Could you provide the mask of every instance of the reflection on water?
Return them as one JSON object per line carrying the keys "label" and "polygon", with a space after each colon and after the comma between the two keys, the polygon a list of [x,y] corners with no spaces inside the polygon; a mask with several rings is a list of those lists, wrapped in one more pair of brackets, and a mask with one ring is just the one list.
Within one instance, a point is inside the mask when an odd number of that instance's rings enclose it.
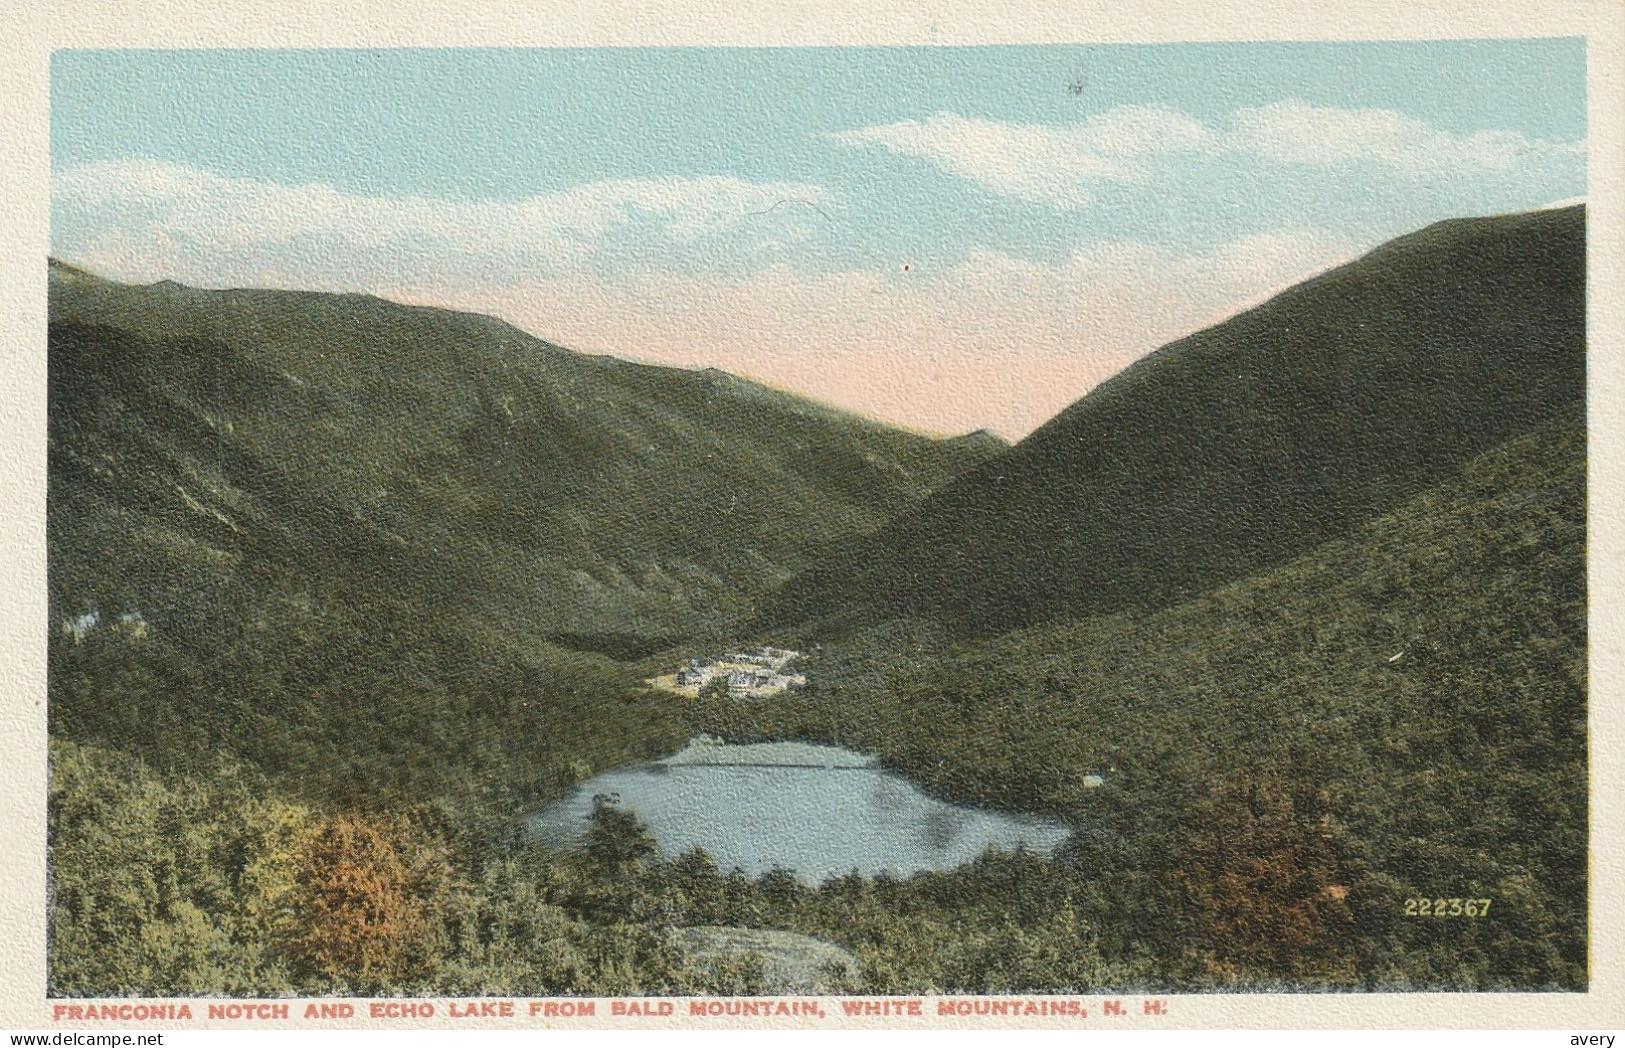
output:
{"label": "reflection on water", "polygon": [[953,838],[959,831],[959,822],[956,811],[947,806],[924,812],[919,821],[920,839],[926,847],[936,850],[944,850],[951,846]]}
{"label": "reflection on water", "polygon": [[571,795],[526,820],[531,833],[556,846],[569,844],[585,833],[594,795],[615,794],[622,808],[636,813],[649,827],[665,856],[674,856],[700,846],[726,870],[737,866],[752,876],[776,867],[791,869],[809,882],[848,872],[908,874],[923,869],[948,870],[974,858],[991,845],[1047,852],[1067,837],[1070,827],[1053,821],[955,806],[927,797],[902,778],[875,767],[871,757],[832,747],[778,744],[737,747],[705,741],[661,762],[622,767],[581,784]]}

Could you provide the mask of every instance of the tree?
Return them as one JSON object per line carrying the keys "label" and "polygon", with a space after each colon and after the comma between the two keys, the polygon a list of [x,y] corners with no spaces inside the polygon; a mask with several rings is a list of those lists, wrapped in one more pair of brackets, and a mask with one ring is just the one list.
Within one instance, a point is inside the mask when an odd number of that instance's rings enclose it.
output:
{"label": "tree", "polygon": [[586,839],[586,853],[590,862],[602,872],[619,876],[629,874],[655,855],[657,850],[653,837],[635,814],[619,809],[617,797],[601,794],[594,797],[589,829]]}
{"label": "tree", "polygon": [[400,820],[375,820],[354,813],[336,816],[310,837],[304,849],[298,881],[301,928],[293,945],[295,954],[330,978],[370,985],[386,984],[422,974],[437,962],[445,939],[438,906],[444,903],[445,863],[430,841],[420,839]]}
{"label": "tree", "polygon": [[1251,781],[1220,784],[1195,814],[1182,853],[1175,858],[1170,884],[1174,903],[1209,956],[1215,973],[1223,977],[1255,975],[1327,977],[1336,973],[1343,959],[1337,932],[1352,920],[1347,900],[1353,875],[1339,854],[1337,826],[1306,783],[1265,777]]}

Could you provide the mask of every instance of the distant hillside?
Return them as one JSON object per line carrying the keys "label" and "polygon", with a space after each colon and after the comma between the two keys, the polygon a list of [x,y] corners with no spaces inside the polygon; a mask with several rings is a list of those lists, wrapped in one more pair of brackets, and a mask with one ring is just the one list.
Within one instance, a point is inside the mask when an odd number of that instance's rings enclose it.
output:
{"label": "distant hillside", "polygon": [[513,634],[635,654],[747,610],[758,593],[803,567],[810,552],[850,534],[868,532],[954,475],[1003,450],[986,438],[934,441],[715,372],[663,368],[571,353],[488,317],[400,305],[367,296],[116,284],[53,260],[50,285],[50,528],[52,597],[59,616],[137,610],[158,628],[184,631],[187,620],[213,615],[223,589],[266,582],[313,591],[345,579]]}
{"label": "distant hillside", "polygon": [[1014,448],[953,483],[876,534],[845,540],[775,594],[764,622],[860,625],[894,617],[939,617],[974,633],[1171,603],[1294,557],[1437,484],[1475,455],[1584,403],[1585,380],[1585,220],[1583,206],[1514,216],[1444,222],[1395,241],[1212,328],[1172,343],[1105,383]]}

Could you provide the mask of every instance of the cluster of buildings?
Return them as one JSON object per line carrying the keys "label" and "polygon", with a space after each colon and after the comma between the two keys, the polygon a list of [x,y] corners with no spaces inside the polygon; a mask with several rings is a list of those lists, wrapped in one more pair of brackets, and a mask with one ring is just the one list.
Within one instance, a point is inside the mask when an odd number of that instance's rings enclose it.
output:
{"label": "cluster of buildings", "polygon": [[791,688],[805,685],[807,679],[803,675],[787,671],[787,666],[801,654],[792,650],[770,647],[761,647],[749,652],[733,652],[714,658],[693,656],[671,676],[655,678],[650,684],[695,697],[706,687],[721,680],[731,697],[755,697],[781,693]]}

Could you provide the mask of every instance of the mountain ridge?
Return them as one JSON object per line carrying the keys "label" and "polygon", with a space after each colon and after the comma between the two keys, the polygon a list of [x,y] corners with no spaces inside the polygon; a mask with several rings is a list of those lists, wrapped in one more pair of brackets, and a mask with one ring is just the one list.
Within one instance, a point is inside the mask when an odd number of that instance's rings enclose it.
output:
{"label": "mountain ridge", "polygon": [[[107,562],[116,535],[91,535],[114,514],[134,514],[178,549],[198,541],[220,553],[265,557],[273,546],[288,565],[309,554],[325,573],[371,564],[371,575],[461,605],[468,614],[517,616],[538,636],[612,632],[663,638],[725,621],[749,606],[756,590],[791,573],[805,553],[851,529],[869,529],[995,448],[928,438],[742,379],[574,353],[491,317],[352,294],[121,284],[51,258],[52,538],[75,543],[72,563]],[[56,573],[83,593],[54,588],[54,604],[140,603],[139,594],[111,595],[131,573],[94,570]],[[166,579],[176,573],[155,553],[135,575]]]}
{"label": "mountain ridge", "polygon": [[1227,320],[1169,344],[1109,379],[1002,455],[958,477],[870,536],[855,536],[775,592],[761,621],[766,629],[821,622],[836,628],[891,617],[932,616],[979,634],[1139,605],[1160,606],[1291,558],[1437,482],[1474,455],[1584,399],[1584,207],[1440,223],[1390,242]]}

